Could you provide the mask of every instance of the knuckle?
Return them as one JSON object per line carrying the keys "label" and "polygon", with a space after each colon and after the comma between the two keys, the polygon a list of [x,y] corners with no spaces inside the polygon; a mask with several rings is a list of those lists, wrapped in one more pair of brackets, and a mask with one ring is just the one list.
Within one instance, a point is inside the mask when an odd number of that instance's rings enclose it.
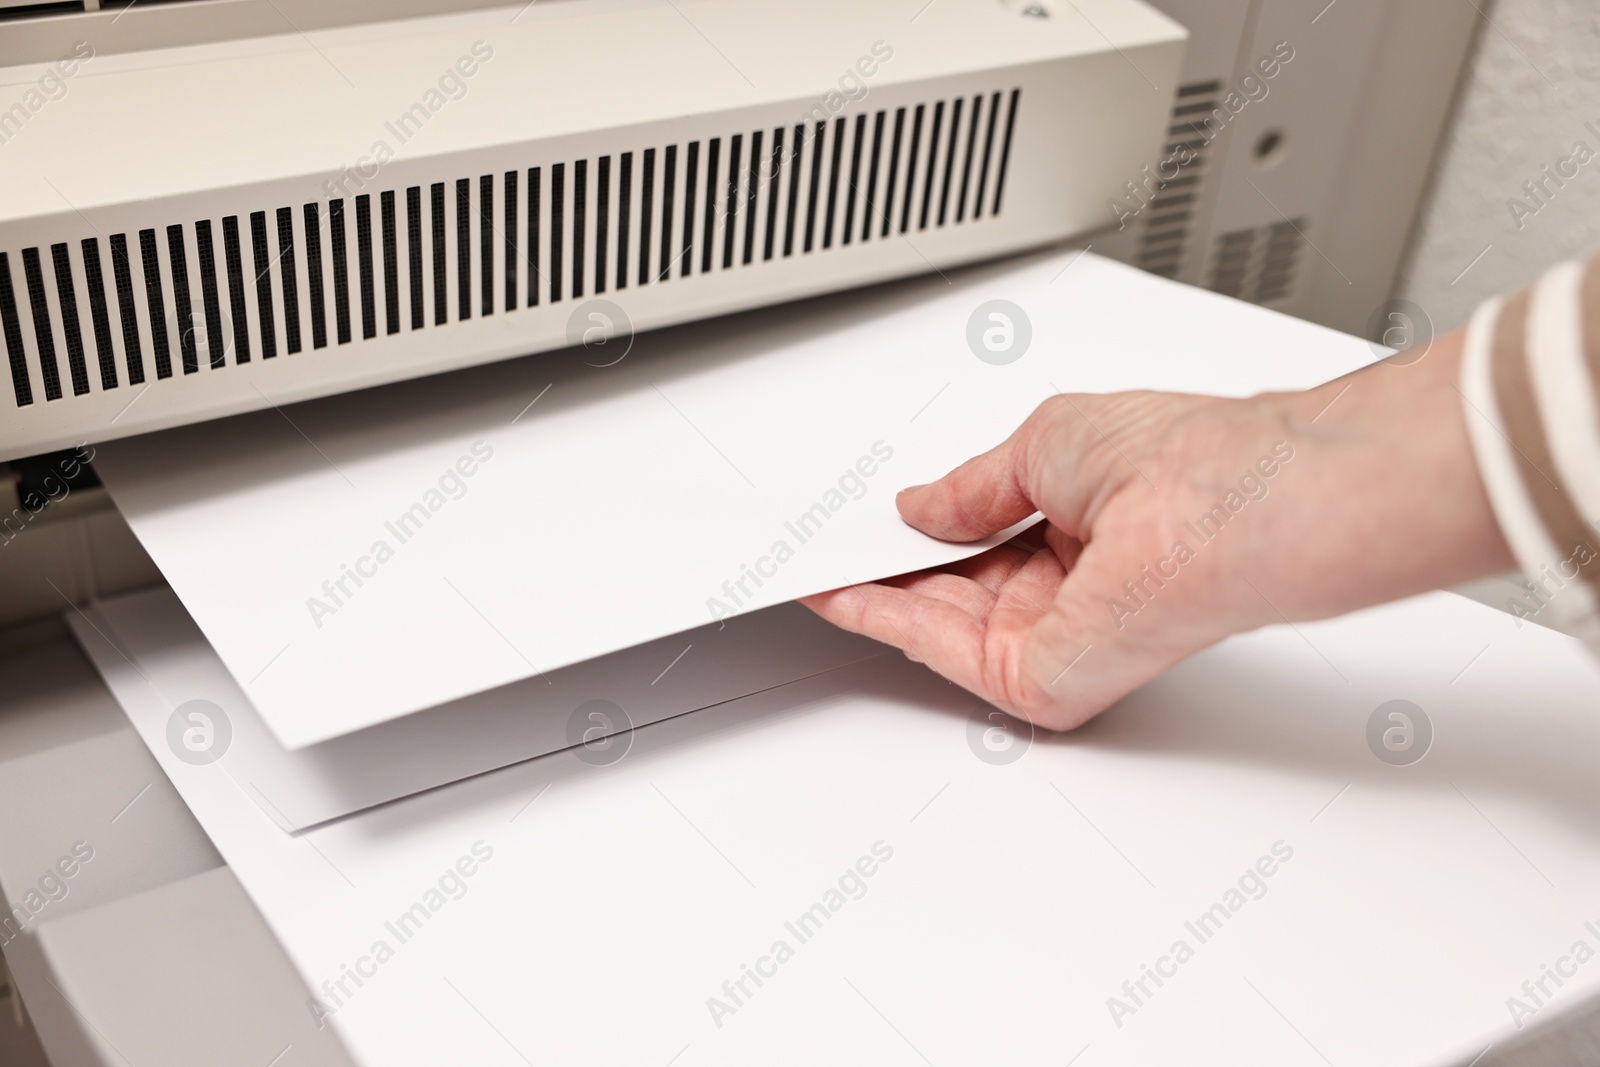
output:
{"label": "knuckle", "polygon": [[1051,455],[1058,450],[1062,436],[1074,414],[1071,402],[1065,395],[1057,394],[1041,403],[1024,423],[1017,441],[1017,476],[1024,489],[1036,498],[1042,489]]}
{"label": "knuckle", "polygon": [[1046,432],[1059,428],[1075,411],[1073,399],[1068,394],[1057,393],[1041,402],[1030,415],[1026,424],[1032,433]]}
{"label": "knuckle", "polygon": [[982,515],[976,508],[981,507],[982,501],[976,498],[969,498],[958,491],[953,484],[947,482],[942,485],[941,495],[944,513],[948,518],[950,527],[955,531],[965,532],[983,528]]}

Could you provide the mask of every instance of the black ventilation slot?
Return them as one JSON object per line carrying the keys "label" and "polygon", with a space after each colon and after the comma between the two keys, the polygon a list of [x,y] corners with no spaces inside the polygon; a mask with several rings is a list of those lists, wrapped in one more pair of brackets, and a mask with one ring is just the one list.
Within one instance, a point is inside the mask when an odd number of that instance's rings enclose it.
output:
{"label": "black ventilation slot", "polygon": [[916,165],[921,139],[925,110],[925,105],[920,104],[914,109],[910,145],[907,155],[905,188],[902,197],[901,218],[898,231],[903,234],[907,232],[910,224],[912,203],[916,185],[917,172]]}
{"label": "black ventilation slot", "polygon": [[736,133],[730,140],[730,152],[728,173],[723,194],[723,205],[721,213],[725,221],[722,268],[729,269],[733,264],[739,205],[739,179],[742,161],[743,137]]}
{"label": "black ventilation slot", "polygon": [[670,252],[673,224],[674,190],[677,164],[677,146],[666,147],[664,155],[663,190],[661,202],[660,263],[657,280],[663,282],[669,280],[671,276],[672,257]]}
{"label": "black ventilation slot", "polygon": [[[275,321],[273,307],[271,271],[273,264],[269,251],[265,212],[257,211],[250,214],[252,258],[255,272],[255,283],[259,321],[258,326],[263,358],[275,358],[277,354]],[[240,363],[249,360],[248,344],[244,344],[236,354],[235,362]],[[238,330],[248,337],[248,315],[242,317]]]}
{"label": "black ventilation slot", "polygon": [[974,218],[981,218],[990,170],[1001,94],[997,92],[991,97],[986,123],[982,159],[979,172],[978,184],[973,206]]}
{"label": "black ventilation slot", "polygon": [[352,340],[349,296],[347,247],[344,202],[341,198],[329,202],[329,220],[334,280],[336,331],[337,343],[346,344]]}
{"label": "black ventilation slot", "polygon": [[446,237],[446,204],[444,183],[438,182],[430,185],[430,215],[431,219],[434,325],[444,326],[448,320],[448,295]]}
{"label": "black ventilation slot", "polygon": [[703,223],[702,260],[701,273],[708,273],[712,270],[714,229],[716,220],[716,202],[721,138],[712,138],[708,144]]}
{"label": "black ventilation slot", "polygon": [[754,240],[756,224],[757,199],[759,190],[760,165],[763,137],[762,130],[752,132],[748,171],[746,176],[744,245],[742,260],[743,265],[751,264],[754,252]]}
{"label": "black ventilation slot", "polygon": [[682,247],[680,267],[680,277],[688,276],[692,272],[693,262],[693,231],[694,215],[693,206],[696,191],[699,142],[691,142],[688,146],[686,156],[685,190],[684,201],[685,206],[682,236]]}
{"label": "black ventilation slot", "polygon": [[96,354],[100,372],[101,388],[106,391],[117,387],[115,351],[109,318],[109,311],[105,297],[104,278],[97,239],[87,238],[80,243],[84,266],[96,346]]}
{"label": "black ventilation slot", "polygon": [[215,259],[210,220],[202,220],[196,222],[196,233],[199,267],[201,276],[203,319],[195,328],[197,338],[203,334],[206,341],[209,364],[213,369],[225,365],[225,346],[215,273]]}
{"label": "black ventilation slot", "polygon": [[424,328],[424,304],[421,193],[420,186],[413,186],[406,189],[407,214],[408,266],[411,330],[418,330]]}
{"label": "black ventilation slot", "polygon": [[[861,238],[862,242],[869,241],[881,210],[876,194],[882,149],[885,124],[885,112],[880,110],[874,117],[871,153],[867,180],[864,192],[864,201]],[[858,131],[861,126],[858,119]]]}
{"label": "black ventilation slot", "polygon": [[[515,170],[504,172],[504,306],[507,312],[515,311],[518,306],[517,286],[518,252],[516,238],[518,230],[518,174]],[[414,247],[420,238],[413,236],[412,240]]]}
{"label": "black ventilation slot", "polygon": [[959,223],[965,220],[969,186],[971,180],[975,149],[981,116],[983,97],[973,96],[969,127],[966,134],[958,201],[956,207],[955,221]]}
{"label": "black ventilation slot", "polygon": [[641,198],[640,208],[638,284],[642,286],[648,284],[650,276],[653,198],[655,174],[656,148],[645,149],[642,158]]}
{"label": "black ventilation slot", "polygon": [[193,312],[186,255],[186,246],[181,223],[167,226],[168,249],[173,280],[175,310],[179,335],[180,356],[184,375],[198,372],[197,329]]}
{"label": "black ventilation slot", "polygon": [[528,307],[538,306],[541,277],[539,268],[541,204],[541,168],[535,167],[528,170],[528,220],[527,243],[528,265]]}
{"label": "black ventilation slot", "polygon": [[156,233],[154,229],[140,230],[141,260],[145,282],[147,307],[158,379],[166,379],[172,376],[171,357]]}
{"label": "black ventilation slot", "polygon": [[[803,245],[803,253],[809,253],[813,250],[814,225],[818,206],[825,134],[827,125],[824,121],[817,121],[813,132],[807,209]],[[798,183],[799,169],[794,174]]]}
{"label": "black ventilation slot", "polygon": [[396,209],[394,191],[384,191],[380,196],[380,220],[384,277],[385,313],[385,330],[390,336],[401,331],[400,314]]}
{"label": "black ventilation slot", "polygon": [[69,367],[75,396],[89,392],[89,384],[80,322],[78,314],[74,283],[68,247],[65,243],[56,243],[51,248],[58,300],[68,352]]}
{"label": "black ventilation slot", "polygon": [[793,252],[799,190],[802,183],[804,131],[804,126],[797,124],[793,129],[788,168],[789,172],[787,210],[784,226],[783,256],[788,258]]}
{"label": "black ventilation slot", "polygon": [[852,239],[864,135],[866,124],[866,116],[862,114],[855,117],[850,169],[847,185],[845,191],[846,203],[843,224],[842,244],[849,245]]}
{"label": "black ventilation slot", "polygon": [[372,241],[371,196],[364,194],[355,198],[358,272],[363,340],[375,338],[377,331],[373,248]]}
{"label": "black ventilation slot", "polygon": [[620,290],[627,288],[628,280],[629,237],[631,230],[630,210],[631,206],[633,152],[623,152],[619,160],[619,169],[617,241],[616,288]]}
{"label": "black ventilation slot", "polygon": [[953,101],[949,131],[946,140],[946,147],[937,220],[938,227],[945,225],[952,179],[955,169],[956,151],[961,125],[963,99],[958,98]]}
{"label": "black ventilation slot", "polygon": [[41,369],[47,400],[57,400],[62,396],[52,328],[38,248],[23,249],[24,268],[34,326],[35,338],[41,363]]}
{"label": "black ventilation slot", "polygon": [[[834,121],[832,154],[823,231],[822,249],[831,249],[834,229],[835,213],[837,205],[838,187],[846,122],[843,117]],[[820,156],[814,165],[818,165],[822,162]]]}
{"label": "black ventilation slot", "polygon": [[237,215],[223,218],[224,250],[227,266],[236,362],[247,362],[250,358],[250,346],[246,305],[246,292]]}
{"label": "black ventilation slot", "polygon": [[471,179],[461,178],[456,181],[457,299],[457,312],[458,322],[471,319]]}
{"label": "black ventilation slot", "polygon": [[[265,212],[257,211],[250,214],[252,249],[255,272],[255,282],[259,320],[259,331],[263,358],[275,358],[277,354],[276,343],[276,333],[273,305],[271,272],[272,262],[269,251]],[[235,362],[245,362],[249,357],[247,346],[241,346]],[[246,318],[240,330],[247,330],[248,323]]]}
{"label": "black ventilation slot", "polygon": [[132,275],[126,235],[118,233],[110,237],[114,277],[124,344],[124,363],[130,385],[143,383],[145,378]]}
{"label": "black ventilation slot", "polygon": [[11,275],[8,255],[0,251],[0,325],[3,329],[16,400],[18,407],[32,404],[33,398],[20,322]]}
{"label": "black ventilation slot", "polygon": [[549,299],[552,304],[562,300],[564,251],[564,224],[565,174],[564,164],[556,163],[551,168],[550,247]]}
{"label": "black ventilation slot", "polygon": [[293,211],[285,206],[276,211],[279,250],[278,254],[282,283],[286,353],[295,354],[302,350],[299,311],[298,282],[293,231]]}
{"label": "black ventilation slot", "polygon": [[303,208],[303,219],[305,234],[307,270],[313,346],[317,350],[326,347],[327,342],[325,317],[326,309],[325,304],[320,215],[319,207],[315,204],[306,204]]}
{"label": "black ventilation slot", "polygon": [[1003,137],[993,206],[991,214],[996,215],[1000,213],[1006,176],[1008,168],[1016,115],[1020,97],[1020,89],[1013,89],[1010,95]]}
{"label": "black ventilation slot", "polygon": [[492,175],[482,175],[479,180],[479,240],[480,262],[480,314],[486,317],[494,313],[494,259],[496,242],[494,238],[494,180]]}
{"label": "black ventilation slot", "polygon": [[606,292],[608,267],[607,250],[610,195],[611,157],[605,156],[598,159],[597,168],[594,292],[600,294]]}
{"label": "black ventilation slot", "polygon": [[906,114],[905,107],[900,107],[896,112],[888,166],[888,172],[884,188],[881,237],[888,238],[892,225],[894,202],[894,193],[898,176],[901,144]]}
{"label": "black ventilation slot", "polygon": [[575,300],[584,296],[584,287],[586,222],[588,201],[587,191],[587,160],[578,160],[573,165],[573,210],[571,231],[572,257],[572,295]]}
{"label": "black ventilation slot", "polygon": [[[146,383],[145,352],[152,353],[156,380],[185,375],[236,365],[383,338],[603,294],[889,240],[895,235],[994,218],[1002,210],[1021,92],[1013,88],[654,145],[386,189],[366,189],[322,202],[263,208],[0,252],[0,318],[17,406],[50,401],[119,387]],[[1219,253],[1218,279],[1267,300],[1283,295],[1292,281],[1296,235],[1271,232],[1250,246],[1248,282],[1233,275],[1237,259]],[[1185,173],[1147,206],[1142,255],[1161,256],[1182,235],[1198,177]],[[1190,92],[1179,109],[1204,102]]]}
{"label": "black ventilation slot", "polygon": [[922,205],[919,220],[918,230],[924,230],[928,227],[930,209],[933,199],[934,181],[937,170],[936,161],[945,106],[945,102],[941,101],[936,104],[931,128]]}

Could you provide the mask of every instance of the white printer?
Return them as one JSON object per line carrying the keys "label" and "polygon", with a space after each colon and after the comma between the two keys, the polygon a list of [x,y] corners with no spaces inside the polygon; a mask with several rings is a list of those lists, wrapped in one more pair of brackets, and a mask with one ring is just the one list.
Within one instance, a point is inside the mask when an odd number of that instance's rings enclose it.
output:
{"label": "white printer", "polygon": [[[1211,5],[1113,0],[550,0],[494,7],[477,0],[317,3],[306,0],[146,0],[44,4],[0,1],[0,460],[0,882],[10,912],[0,923],[15,1022],[0,1019],[0,1063],[347,1064],[351,1055],[307,1003],[327,1003],[304,979],[60,619],[96,630],[95,600],[164,582],[95,477],[95,447],[107,441],[582,345],[618,360],[635,333],[961,267],[1036,248],[1077,243],[1151,270],[1357,332],[1390,289],[1402,243],[1374,236],[1409,224],[1449,102],[1447,92],[1389,109],[1382,97],[1459,65],[1474,22],[1454,5],[1343,0],[1342,23],[1267,0]],[[1355,276],[1327,270],[1308,232]],[[1340,158],[1360,160],[1346,184],[1333,179]]]}
{"label": "white printer", "polygon": [[[40,87],[7,111],[0,242],[0,308],[10,369],[2,456],[10,458],[567,345],[596,324],[573,310],[602,297],[640,330],[935,269],[1061,239],[1104,225],[1106,191],[1138,172],[1161,137],[1185,36],[1174,23],[1141,4],[1110,4],[1045,17],[995,3],[963,3],[913,21],[889,4],[637,5],[563,2],[490,18],[478,10],[372,24],[341,8],[285,6],[275,34],[118,52],[89,21],[44,64]],[[310,47],[298,30],[315,28],[333,48]],[[126,23],[143,14],[137,5],[98,21]]]}
{"label": "white printer", "polygon": [[[198,0],[0,11],[0,341],[6,352],[0,458],[20,461],[7,488],[4,571],[10,621],[54,615],[91,597],[160,580],[88,473],[96,442],[598,339],[945,268],[1063,239],[1103,226],[1107,191],[1140,170],[1160,142],[1177,83],[1185,31],[1137,0],[1088,0],[1077,8],[948,0],[919,12],[899,3],[569,0],[502,7],[460,2],[328,5],[287,0]],[[264,1033],[281,1033],[296,1062],[344,1062],[330,1031],[310,1027],[299,977],[57,623],[36,621],[7,632],[4,733],[6,838],[0,881],[16,908],[6,926],[6,956],[53,1063],[120,1063],[115,1024],[78,1013],[89,984],[117,985],[130,1018],[143,1017],[161,1063],[220,1063]],[[82,820],[123,791],[115,821],[114,839]],[[116,932],[64,932],[89,915]]]}

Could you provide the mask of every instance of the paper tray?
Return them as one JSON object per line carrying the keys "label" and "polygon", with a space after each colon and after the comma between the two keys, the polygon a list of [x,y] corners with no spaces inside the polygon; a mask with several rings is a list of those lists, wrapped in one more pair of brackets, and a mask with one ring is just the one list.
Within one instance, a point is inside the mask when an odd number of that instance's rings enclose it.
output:
{"label": "paper tray", "polygon": [[[161,587],[99,602],[66,619],[93,662],[120,673],[106,678],[115,693],[124,685],[147,685],[170,707],[181,726],[169,732],[168,743],[193,763],[215,762],[281,829],[298,830],[411,794],[575,745],[584,745],[583,759],[602,766],[620,759],[631,743],[630,729],[755,693],[889,652],[879,643],[836,629],[797,604],[781,605],[465,698],[301,749],[285,749],[273,736],[170,589]],[[185,733],[198,728],[193,750],[185,745]]]}

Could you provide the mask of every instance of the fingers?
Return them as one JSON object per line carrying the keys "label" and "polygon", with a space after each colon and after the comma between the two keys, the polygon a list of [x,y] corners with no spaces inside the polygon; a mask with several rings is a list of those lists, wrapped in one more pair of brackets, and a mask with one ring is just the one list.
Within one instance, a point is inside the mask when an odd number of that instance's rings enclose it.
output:
{"label": "fingers", "polygon": [[977,580],[941,571],[933,571],[904,576],[875,584],[950,603],[973,618],[981,619],[987,615],[995,602],[996,593]]}
{"label": "fingers", "polygon": [[1033,626],[1048,609],[1067,569],[1050,548],[1029,553],[1006,544],[960,564],[972,577],[945,570],[927,571],[805,598],[803,602],[832,623],[891,645],[994,704],[1016,714],[1016,695],[1021,691],[1018,663]]}
{"label": "fingers", "polygon": [[1031,628],[1020,658],[1019,715],[1049,730],[1074,729],[1179,661],[1206,646],[1211,639],[1177,623],[1173,613],[1183,611],[1173,597],[1157,597],[1132,616],[1112,610],[1113,603],[1127,604],[1119,587],[1127,561],[1116,549],[1095,544],[1087,546],[1051,601]]}
{"label": "fingers", "polygon": [[996,595],[971,580],[944,572],[926,572],[891,580],[893,584],[866,584],[804,598],[803,603],[834,624],[901,649],[906,655],[1003,710],[1051,731],[1075,728],[1204,644],[1184,648],[1154,637],[1163,631],[1158,623],[1140,631],[1118,629],[1104,610],[1106,574],[1085,573],[1089,581],[1073,584],[1083,564],[1068,572],[1053,551],[1040,551],[1015,568]]}
{"label": "fingers", "polygon": [[975,582],[991,595],[997,595],[1005,583],[1023,566],[1037,549],[1011,543],[1007,543],[965,559],[955,562],[938,569],[947,574]]}
{"label": "fingers", "polygon": [[1073,558],[1063,559],[1050,549],[1044,549],[1032,554],[1013,574],[995,598],[987,619],[991,634],[1001,634],[1003,639],[1015,638],[1020,641],[1024,639],[1039,619],[1049,610],[1073,562]]}
{"label": "fingers", "polygon": [[1084,542],[1066,533],[1051,523],[1046,523],[1043,529],[1044,542],[1055,554],[1066,571],[1070,571],[1076,564],[1084,549]]}
{"label": "fingers", "polygon": [[1099,509],[1131,480],[1145,480],[1128,454],[1141,455],[1177,411],[1186,410],[1192,399],[1152,393],[1100,394],[1059,394],[1041,403],[1004,443],[962,464],[935,482],[906,489],[896,499],[905,522],[934,537],[957,542],[980,540],[1040,511],[1057,529],[1085,540]]}
{"label": "fingers", "polygon": [[901,649],[909,658],[924,663],[949,680],[993,702],[999,702],[984,681],[984,630],[982,622],[949,600],[887,585],[868,584],[842,588],[802,599],[802,603],[836,625]]}
{"label": "fingers", "polygon": [[940,569],[919,571],[801,598],[801,603],[837,625],[898,647],[922,662],[922,657],[913,653],[908,630],[897,625],[897,610],[914,602],[891,596],[888,600],[893,612],[874,611],[875,591],[903,592],[952,606],[980,624],[989,616],[1003,587],[1026,565],[1031,554],[1007,543]]}

